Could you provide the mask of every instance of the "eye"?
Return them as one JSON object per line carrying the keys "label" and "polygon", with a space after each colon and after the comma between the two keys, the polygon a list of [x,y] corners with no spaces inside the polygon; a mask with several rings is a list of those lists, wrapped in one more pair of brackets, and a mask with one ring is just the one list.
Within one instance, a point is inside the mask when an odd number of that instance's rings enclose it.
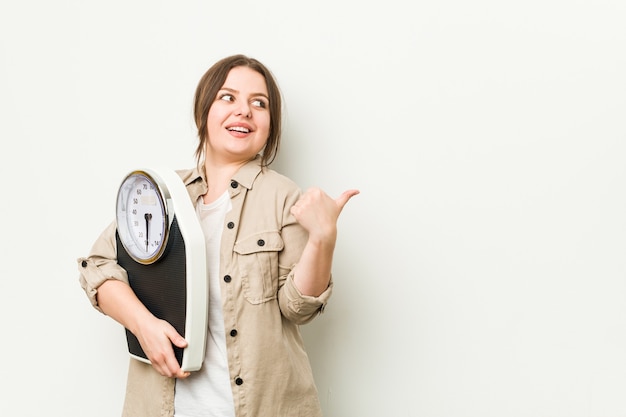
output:
{"label": "eye", "polygon": [[219,100],[222,100],[230,102],[234,101],[234,99],[233,95],[228,93],[224,93],[224,94],[219,95]]}
{"label": "eye", "polygon": [[267,102],[261,99],[253,99],[252,101],[252,105],[256,107],[265,108],[267,108]]}

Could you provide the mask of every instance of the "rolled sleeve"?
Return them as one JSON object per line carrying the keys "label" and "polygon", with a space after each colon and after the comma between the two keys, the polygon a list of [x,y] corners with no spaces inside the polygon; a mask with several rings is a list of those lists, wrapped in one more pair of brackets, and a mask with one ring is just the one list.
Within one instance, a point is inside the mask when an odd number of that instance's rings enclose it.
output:
{"label": "rolled sleeve", "polygon": [[309,322],[318,315],[322,313],[332,293],[333,282],[332,277],[328,287],[323,293],[316,297],[304,295],[299,291],[294,282],[293,277],[292,271],[287,278],[284,285],[281,289],[282,294],[278,297],[282,313],[289,320],[297,324],[304,324]]}
{"label": "rolled sleeve", "polygon": [[77,264],[79,272],[79,282],[91,303],[98,311],[102,312],[97,303],[97,290],[106,280],[115,279],[128,283],[128,276],[125,270],[117,263],[116,253],[115,236],[116,226],[113,222],[101,234],[94,244],[88,257],[81,257],[77,259]]}

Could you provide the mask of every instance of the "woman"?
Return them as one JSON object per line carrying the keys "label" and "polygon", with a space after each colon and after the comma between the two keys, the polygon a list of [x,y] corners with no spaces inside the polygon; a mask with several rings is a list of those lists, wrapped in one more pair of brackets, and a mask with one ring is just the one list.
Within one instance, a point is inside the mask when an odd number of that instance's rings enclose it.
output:
{"label": "woman", "polygon": [[96,241],[89,256],[78,260],[81,284],[95,308],[119,322],[137,337],[152,365],[131,359],[123,416],[273,416],[321,416],[321,411],[311,369],[298,326],[308,322],[322,311],[332,291],[331,270],[339,213],[357,190],[348,190],[335,200],[319,189],[310,189],[304,193],[289,179],[268,168],[278,152],[281,132],[281,97],[279,89],[270,71],[260,61],[241,55],[221,59],[205,73],[198,85],[195,98],[195,120],[198,128],[197,167],[179,172],[196,207],[206,237],[210,304],[206,357],[201,370],[191,373],[181,371],[171,346],[186,347],[186,342],[170,324],[153,316],[134,294],[128,283],[127,274],[116,262],[115,243],[115,223],[111,224]]}

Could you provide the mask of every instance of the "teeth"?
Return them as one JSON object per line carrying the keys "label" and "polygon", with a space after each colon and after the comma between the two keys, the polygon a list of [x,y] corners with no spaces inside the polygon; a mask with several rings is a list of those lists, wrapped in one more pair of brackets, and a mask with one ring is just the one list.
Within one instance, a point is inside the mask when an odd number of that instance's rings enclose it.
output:
{"label": "teeth", "polygon": [[249,129],[242,127],[232,127],[228,129],[231,131],[236,131],[244,133],[249,133]]}

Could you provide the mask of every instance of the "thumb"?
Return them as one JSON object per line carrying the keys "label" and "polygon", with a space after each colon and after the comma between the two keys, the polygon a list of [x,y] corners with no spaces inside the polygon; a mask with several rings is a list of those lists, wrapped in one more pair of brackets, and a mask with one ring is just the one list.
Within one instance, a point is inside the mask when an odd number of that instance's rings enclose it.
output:
{"label": "thumb", "polygon": [[360,191],[355,189],[350,189],[352,190],[347,190],[342,193],[335,201],[340,210],[342,210],[346,203],[354,196],[360,193]]}

